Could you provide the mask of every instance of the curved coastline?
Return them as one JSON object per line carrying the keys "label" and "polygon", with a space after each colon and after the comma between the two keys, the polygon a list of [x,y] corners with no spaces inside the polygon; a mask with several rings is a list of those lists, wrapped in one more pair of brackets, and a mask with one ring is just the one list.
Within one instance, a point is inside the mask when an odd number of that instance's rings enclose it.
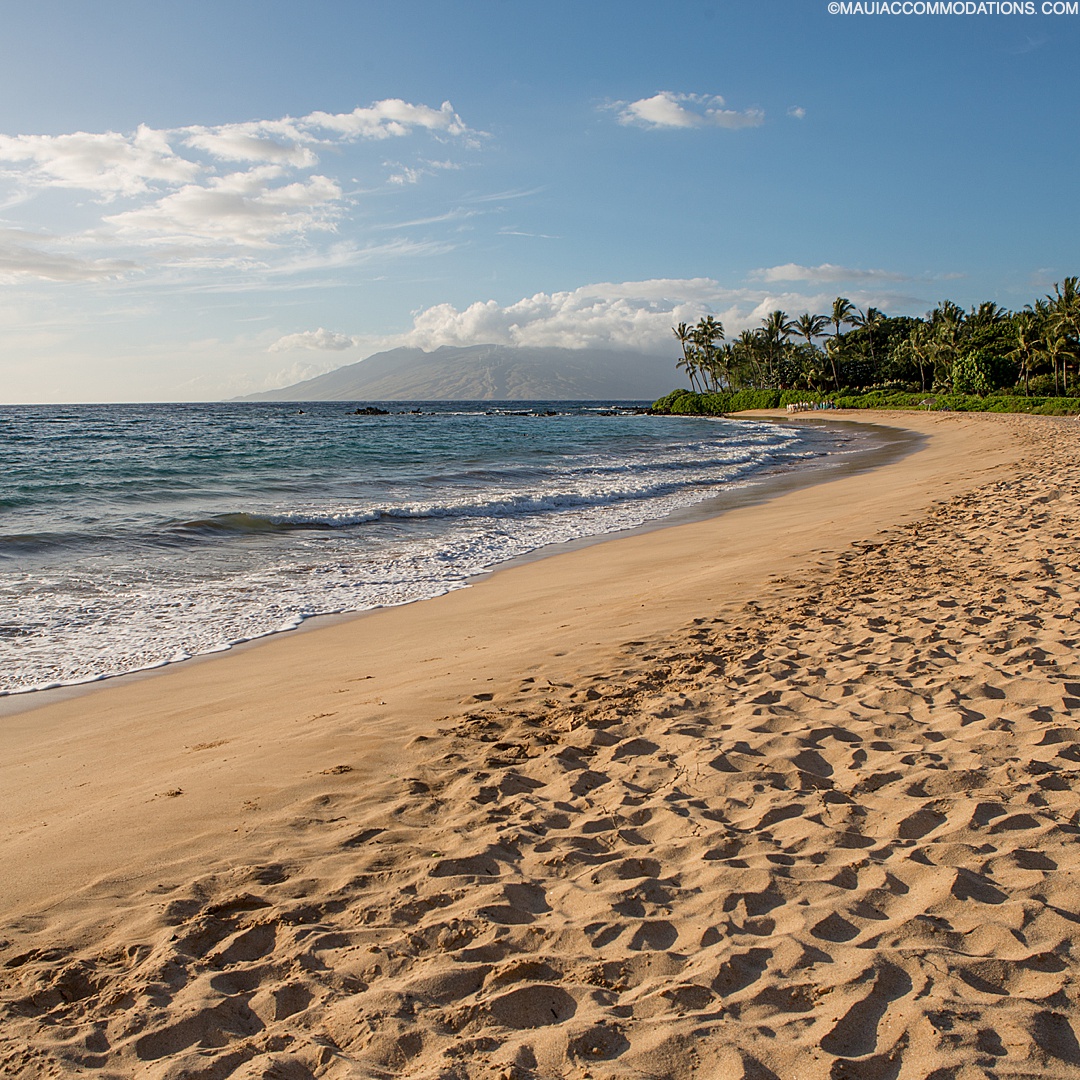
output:
{"label": "curved coastline", "polygon": [[128,680],[151,678],[180,664],[202,663],[300,631],[309,631],[396,607],[428,602],[462,588],[468,588],[504,570],[618,539],[701,520],[776,497],[786,491],[825,482],[835,476],[866,471],[913,451],[923,437],[896,427],[830,416],[793,418],[785,413],[745,414],[747,419],[766,420],[784,426],[800,427],[807,424],[854,429],[876,437],[875,444],[850,453],[808,461],[794,468],[765,472],[750,480],[732,484],[698,502],[630,528],[585,535],[568,541],[542,546],[469,575],[460,585],[449,585],[442,591],[395,605],[322,612],[300,617],[293,623],[252,637],[235,640],[211,650],[113,674],[100,675],[42,687],[0,691],[0,721],[7,716],[68,699]]}
{"label": "curved coastline", "polygon": [[[0,857],[6,870],[0,903],[0,1065],[32,1060],[31,1077],[70,1070],[95,1046],[94,1066],[133,1074],[152,1060],[176,1073],[214,1068],[333,1076],[341,1061],[377,1074],[438,1071],[452,1059],[463,1076],[498,1074],[569,1075],[588,1056],[618,1071],[686,1078],[754,1070],[821,1080],[869,1060],[963,1067],[990,1023],[1006,1034],[1016,1064],[1038,1072],[1068,1019],[1047,1012],[1047,995],[1066,993],[1080,945],[1066,869],[1075,861],[1078,587],[1073,537],[1080,526],[1080,427],[1046,418],[926,414],[879,419],[926,437],[914,454],[696,521],[626,536],[511,568],[430,602],[366,613],[9,717],[0,727]],[[983,984],[1018,972],[1035,986],[988,997]],[[948,1043],[934,1042],[933,1017],[961,1000]],[[861,1026],[869,993],[887,1021]],[[153,1009],[129,1007],[151,992]]]}

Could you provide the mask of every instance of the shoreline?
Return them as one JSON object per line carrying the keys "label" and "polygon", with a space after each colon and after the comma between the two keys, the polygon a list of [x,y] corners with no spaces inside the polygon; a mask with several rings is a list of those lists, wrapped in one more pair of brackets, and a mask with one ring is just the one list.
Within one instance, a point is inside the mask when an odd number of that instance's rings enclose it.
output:
{"label": "shoreline", "polygon": [[1053,1078],[1076,1075],[1074,861],[1080,668],[1075,660],[1080,451],[1076,428],[1043,418],[928,413],[880,419],[927,437],[913,455],[698,521],[619,538],[494,573],[470,589],[345,621],[10,717],[0,727],[0,857],[8,871],[0,891],[0,1069],[34,1080],[64,1063],[168,1076],[212,1068],[258,1075],[488,1078],[790,1076],[964,1075],[974,1060]]}
{"label": "shoreline", "polygon": [[[612,532],[592,534],[535,549],[497,564],[470,576],[460,588],[469,588],[501,571],[618,539],[701,520],[774,497],[786,491],[829,481],[829,473],[842,475],[869,470],[914,450],[919,438],[892,427],[853,419],[836,420],[831,416],[791,417],[778,411],[773,414],[756,414],[747,418],[774,422],[781,426],[797,426],[800,422],[873,430],[881,442],[858,453],[856,461],[826,461],[780,472],[770,472],[640,525]],[[297,625],[232,642],[211,651],[124,672],[31,689],[0,692],[0,724],[9,716],[68,700],[123,682],[154,677],[180,664],[206,663],[296,632],[309,632],[388,609],[374,608],[318,613],[300,618]],[[404,607],[440,598],[445,592],[393,606]]]}
{"label": "shoreline", "polygon": [[[390,754],[389,736],[403,728],[414,734],[446,711],[468,703],[474,692],[539,659],[566,681],[566,657],[579,648],[614,650],[626,638],[656,635],[679,628],[698,606],[751,598],[768,574],[805,553],[828,557],[847,541],[853,523],[844,486],[869,493],[866,478],[931,460],[934,473],[953,474],[954,464],[932,438],[920,452],[868,474],[838,478],[712,518],[607,540],[555,557],[508,568],[426,602],[333,617],[303,633],[277,634],[186,662],[71,688],[57,701],[9,713],[0,726],[0,797],[0,810],[12,804],[13,819],[47,820],[61,788],[75,788],[88,764],[114,776],[117,753],[153,767],[133,794],[130,810],[182,785],[192,763],[176,761],[186,747],[217,744],[235,723],[244,737],[244,766],[262,779],[251,790],[282,784],[278,800],[287,803],[294,762],[276,755],[262,763],[263,739],[251,727],[251,712],[260,707],[291,737],[296,715],[338,719],[340,696],[362,683],[360,727],[372,729],[381,750]],[[190,831],[199,821],[236,818],[235,801],[214,788],[229,773],[227,757],[200,778],[198,795],[208,801],[192,814],[193,800],[170,800],[165,820]],[[75,835],[61,842],[58,820],[50,827],[48,848],[76,851],[91,880],[107,878],[119,854],[93,853],[93,840],[102,826],[68,822]],[[688,585],[677,561],[698,569],[695,553],[724,542],[712,588]],[[958,433],[972,424],[953,415],[905,418],[905,427]],[[58,879],[63,876],[38,867],[22,884],[26,900]],[[16,784],[15,764],[31,775],[51,760],[38,784]],[[135,817],[128,820],[128,832],[144,841],[152,831]],[[551,625],[538,658],[532,622]],[[746,530],[768,529],[761,543],[743,538]],[[979,477],[996,463],[987,455],[975,467]],[[334,736],[325,730],[315,745],[323,752]],[[482,621],[481,632],[464,633],[457,628]],[[157,714],[162,719],[151,729],[142,718]],[[622,592],[627,579],[633,582],[629,600]],[[186,845],[177,845],[180,859],[188,858]],[[875,532],[873,522],[858,531]],[[760,548],[772,549],[763,561]]]}
{"label": "shoreline", "polygon": [[724,419],[736,420],[740,418],[775,423],[780,426],[799,426],[809,424],[855,428],[870,431],[880,440],[877,445],[861,450],[854,461],[829,459],[801,467],[768,472],[664,516],[618,532],[595,534],[529,552],[500,564],[475,579],[480,580],[506,569],[611,541],[711,519],[740,508],[757,505],[798,489],[825,484],[848,475],[857,475],[899,460],[916,451],[926,437],[903,427],[845,417],[838,419],[831,415],[788,415],[777,410],[735,414]]}

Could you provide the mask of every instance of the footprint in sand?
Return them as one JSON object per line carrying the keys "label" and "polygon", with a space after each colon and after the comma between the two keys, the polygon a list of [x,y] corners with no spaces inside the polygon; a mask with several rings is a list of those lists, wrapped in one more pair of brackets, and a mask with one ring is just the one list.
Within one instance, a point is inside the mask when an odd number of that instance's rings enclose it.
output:
{"label": "footprint in sand", "polygon": [[1035,1016],[1031,1028],[1031,1034],[1034,1041],[1044,1053],[1063,1062],[1074,1065],[1080,1065],[1080,1046],[1072,1022],[1064,1015],[1043,1010]]}
{"label": "footprint in sand", "polygon": [[531,1029],[562,1023],[571,1018],[577,1010],[577,1003],[571,995],[557,986],[541,984],[535,984],[517,988],[495,998],[488,1003],[487,1010],[498,1024],[514,1029]]}
{"label": "footprint in sand", "polygon": [[891,964],[885,964],[879,969],[873,986],[868,995],[850,1007],[847,1012],[821,1041],[821,1048],[829,1053],[846,1058],[860,1057],[873,1053],[877,1048],[877,1032],[878,1026],[891,1002],[911,992],[913,987],[910,977],[900,968]]}

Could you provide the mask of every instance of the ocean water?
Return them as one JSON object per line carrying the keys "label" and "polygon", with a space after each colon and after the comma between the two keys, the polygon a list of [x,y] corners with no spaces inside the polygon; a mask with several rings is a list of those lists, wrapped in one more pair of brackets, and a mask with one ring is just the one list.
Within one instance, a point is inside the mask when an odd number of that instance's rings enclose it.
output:
{"label": "ocean water", "polygon": [[347,403],[257,403],[0,407],[0,694],[93,680],[176,661],[291,627],[310,616],[401,604],[464,587],[476,574],[546,545],[637,527],[761,476],[858,450],[859,435],[744,421],[642,416],[623,405],[555,403],[489,405],[386,403],[390,416],[361,416]]}

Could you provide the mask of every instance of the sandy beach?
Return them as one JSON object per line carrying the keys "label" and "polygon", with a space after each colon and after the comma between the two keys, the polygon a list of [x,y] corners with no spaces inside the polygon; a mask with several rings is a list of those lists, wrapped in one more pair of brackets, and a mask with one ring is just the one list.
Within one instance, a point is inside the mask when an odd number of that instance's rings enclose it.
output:
{"label": "sandy beach", "polygon": [[0,718],[0,1076],[24,1078],[365,1078],[547,1080],[563,1077],[849,1080],[1080,1077],[1080,859],[1080,608],[1080,425],[1073,419],[944,413],[860,414],[856,418],[927,436],[906,458],[692,523],[632,535],[500,571],[470,588],[407,607],[383,610],[108,685]]}

